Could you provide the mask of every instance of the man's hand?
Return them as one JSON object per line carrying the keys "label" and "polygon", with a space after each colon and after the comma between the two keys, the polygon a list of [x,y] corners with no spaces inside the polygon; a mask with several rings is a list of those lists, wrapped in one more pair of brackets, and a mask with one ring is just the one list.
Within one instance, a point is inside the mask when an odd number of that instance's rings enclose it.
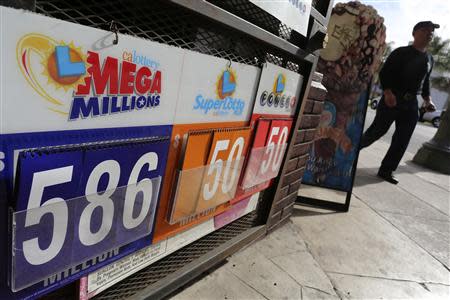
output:
{"label": "man's hand", "polygon": [[436,108],[433,102],[432,101],[430,96],[426,96],[428,97],[423,97],[424,101],[424,105],[423,105],[425,108],[427,112],[432,112],[436,110]]}
{"label": "man's hand", "polygon": [[384,91],[384,99],[386,106],[390,107],[391,108],[396,106],[397,102],[396,97],[392,92],[392,91],[388,89]]}

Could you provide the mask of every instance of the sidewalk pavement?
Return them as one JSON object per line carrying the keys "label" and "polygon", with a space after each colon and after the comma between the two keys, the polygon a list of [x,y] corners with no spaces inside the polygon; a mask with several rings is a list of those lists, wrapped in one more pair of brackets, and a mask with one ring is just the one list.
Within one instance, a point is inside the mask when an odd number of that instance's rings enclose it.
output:
{"label": "sidewalk pavement", "polygon": [[266,237],[232,256],[221,266],[175,295],[172,299],[340,299],[450,299],[450,224],[449,219],[450,177],[418,166],[411,162],[412,154],[407,152],[397,172],[400,183],[395,185],[380,181],[375,175],[388,146],[386,142],[380,141],[361,152],[349,213],[339,213],[296,205],[291,221]]}

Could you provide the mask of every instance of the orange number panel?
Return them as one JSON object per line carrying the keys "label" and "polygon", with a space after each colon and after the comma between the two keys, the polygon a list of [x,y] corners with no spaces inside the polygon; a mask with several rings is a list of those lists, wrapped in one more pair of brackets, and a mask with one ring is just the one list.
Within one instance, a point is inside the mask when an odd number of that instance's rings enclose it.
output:
{"label": "orange number panel", "polygon": [[241,128],[237,129],[215,130],[208,159],[205,170],[202,188],[196,210],[197,213],[204,211],[217,206],[230,200],[235,196],[237,186],[241,172],[244,158],[248,145],[251,130],[248,128]]}
{"label": "orange number panel", "polygon": [[[177,187],[179,172],[181,168],[186,168],[190,165],[184,165],[184,160],[194,154],[187,154],[186,151],[191,152],[190,148],[188,149],[187,145],[189,137],[185,140],[185,135],[194,131],[214,131],[223,128],[242,128],[247,124],[244,122],[225,122],[221,123],[182,124],[173,127],[170,147],[166,170],[163,181],[162,192],[157,214],[153,243],[156,243],[171,236],[173,236],[211,218],[216,215],[225,211],[231,206],[229,201],[199,214],[193,214],[174,223],[170,219],[172,215],[175,190]],[[206,165],[209,157],[210,148],[208,148],[204,165]],[[196,149],[192,148],[192,153],[197,153]],[[212,133],[210,141],[212,144],[213,135]],[[191,166],[194,166],[198,163],[194,162]],[[189,206],[186,210],[190,210]],[[178,217],[182,216],[181,213]]]}
{"label": "orange number panel", "polygon": [[190,215],[195,214],[197,201],[200,196],[200,192],[203,178],[204,166],[208,158],[208,154],[210,149],[212,135],[213,131],[211,130],[193,131],[185,135],[183,142],[184,153],[182,155],[183,157],[181,166],[181,170],[177,171],[176,189],[174,189],[173,200],[173,205],[169,219],[172,224],[177,222]]}

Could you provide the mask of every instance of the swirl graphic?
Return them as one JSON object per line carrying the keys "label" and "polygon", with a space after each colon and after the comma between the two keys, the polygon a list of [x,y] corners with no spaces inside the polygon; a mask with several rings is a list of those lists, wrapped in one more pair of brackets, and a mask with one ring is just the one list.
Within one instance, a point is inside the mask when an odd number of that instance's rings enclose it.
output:
{"label": "swirl graphic", "polygon": [[[83,81],[84,74],[63,74],[61,59],[59,61],[56,53],[59,46],[63,50],[67,50],[67,54],[69,62],[85,64],[85,58],[80,48],[77,48],[71,43],[67,45],[64,41],[59,42],[47,36],[36,33],[31,33],[22,37],[19,41],[16,48],[16,58],[20,69],[24,77],[33,89],[50,105],[49,109],[55,112],[66,115],[64,97],[57,96],[57,91],[61,89],[65,92],[73,90],[77,85]],[[32,62],[36,58],[36,54],[40,59],[40,65],[41,69],[37,70],[37,64]],[[47,82],[43,81],[43,76],[47,78]]]}

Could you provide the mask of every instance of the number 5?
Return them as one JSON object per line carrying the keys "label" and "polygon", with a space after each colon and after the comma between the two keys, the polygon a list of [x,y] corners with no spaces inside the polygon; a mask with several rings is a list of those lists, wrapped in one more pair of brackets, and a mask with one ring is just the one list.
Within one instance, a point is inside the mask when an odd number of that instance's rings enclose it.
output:
{"label": "number 5", "polygon": [[209,183],[205,184],[203,191],[203,198],[206,200],[210,200],[215,194],[217,190],[221,173],[222,173],[223,163],[222,159],[217,159],[219,151],[223,151],[228,149],[228,147],[230,140],[222,140],[217,142],[213,154],[210,165],[208,169],[207,176],[209,176],[216,170],[214,181],[212,189],[210,189]]}
{"label": "number 5", "polygon": [[273,127],[271,132],[269,138],[268,146],[266,147],[265,156],[269,155],[268,159],[263,161],[261,167],[261,173],[265,173],[268,169],[272,161],[274,153],[275,148],[275,144],[273,141],[274,136],[278,135],[280,128],[278,127]]}
{"label": "number 5", "polygon": [[59,253],[63,246],[66,235],[68,223],[68,207],[63,198],[56,197],[48,200],[41,206],[44,189],[51,186],[69,182],[72,180],[73,166],[68,166],[60,168],[34,173],[32,183],[28,205],[25,218],[25,228],[39,224],[42,217],[49,212],[53,217],[53,227],[52,238],[49,246],[45,249],[40,249],[38,238],[36,237],[23,242],[23,250],[26,260],[33,265],[40,265],[49,262]]}
{"label": "number 5", "polygon": [[276,146],[273,140],[275,136],[277,136],[280,131],[280,127],[273,127],[271,132],[269,138],[268,146],[266,147],[265,156],[269,155],[268,159],[263,161],[261,167],[261,172],[262,174],[266,173],[271,165],[271,171],[275,172],[278,170],[281,164],[283,156],[283,152],[282,149],[287,140],[288,136],[288,127],[283,127],[279,137]]}

